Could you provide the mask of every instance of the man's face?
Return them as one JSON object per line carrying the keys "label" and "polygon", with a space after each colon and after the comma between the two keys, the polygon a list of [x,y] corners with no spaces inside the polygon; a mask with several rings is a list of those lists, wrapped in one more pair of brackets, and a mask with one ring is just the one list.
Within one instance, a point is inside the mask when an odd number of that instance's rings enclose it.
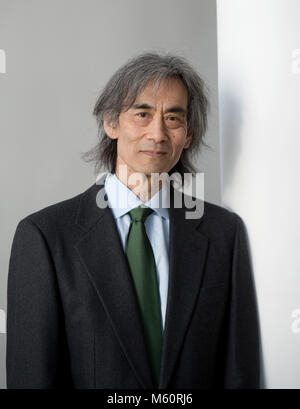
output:
{"label": "man's face", "polygon": [[128,175],[134,172],[144,173],[146,175],[153,173],[158,173],[167,172],[172,169],[179,159],[183,150],[189,147],[191,140],[191,136],[187,134],[187,117],[188,95],[186,87],[180,80],[173,78],[169,78],[161,82],[159,87],[155,92],[152,84],[147,85],[137,97],[133,105],[129,110],[121,112],[118,125],[114,127],[106,121],[104,121],[104,128],[106,133],[110,138],[118,140],[117,145],[117,175],[119,165],[127,165],[127,169]]}

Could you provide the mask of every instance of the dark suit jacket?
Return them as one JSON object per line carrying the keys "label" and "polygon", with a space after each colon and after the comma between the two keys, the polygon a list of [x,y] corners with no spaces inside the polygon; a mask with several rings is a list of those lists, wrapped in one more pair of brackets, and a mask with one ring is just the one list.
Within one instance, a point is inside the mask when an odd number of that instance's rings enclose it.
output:
{"label": "dark suit jacket", "polygon": [[[19,222],[14,236],[9,264],[7,318],[7,388],[154,388],[143,335],[142,324],[133,282],[115,222],[110,208],[100,209],[96,203],[96,196],[101,186],[94,184],[84,192],[68,200],[49,206],[26,217]],[[172,198],[170,212],[170,263],[168,297],[159,388],[259,388],[259,356],[258,323],[254,289],[243,221],[237,214],[214,204],[200,201],[204,207],[204,215],[199,219],[185,219],[185,208],[174,207]],[[182,193],[171,188],[172,196]]]}

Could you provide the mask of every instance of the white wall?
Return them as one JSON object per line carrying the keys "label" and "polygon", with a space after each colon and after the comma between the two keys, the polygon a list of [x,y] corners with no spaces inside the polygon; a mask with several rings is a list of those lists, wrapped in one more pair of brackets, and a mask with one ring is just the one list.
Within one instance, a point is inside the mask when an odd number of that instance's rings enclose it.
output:
{"label": "white wall", "polygon": [[240,214],[246,223],[252,255],[261,325],[264,370],[265,374],[264,388],[300,388],[300,213],[299,177],[300,173],[300,58],[300,0],[217,0],[218,28],[219,90],[221,139],[222,203]]}

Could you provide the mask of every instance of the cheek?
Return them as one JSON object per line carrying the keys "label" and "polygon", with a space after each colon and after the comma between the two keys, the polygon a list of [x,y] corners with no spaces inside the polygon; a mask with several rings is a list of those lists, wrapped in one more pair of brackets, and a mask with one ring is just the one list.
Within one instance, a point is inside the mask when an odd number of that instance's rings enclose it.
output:
{"label": "cheek", "polygon": [[136,127],[131,125],[127,125],[125,129],[124,127],[124,136],[125,134],[124,142],[133,146],[135,142],[137,142],[141,137],[141,131]]}
{"label": "cheek", "polygon": [[172,140],[173,148],[177,150],[180,150],[184,145],[186,141],[186,130],[184,129],[177,129],[172,135]]}
{"label": "cheek", "polygon": [[134,128],[128,126],[125,128],[123,128],[122,132],[119,137],[118,144],[118,154],[124,158],[127,158],[127,160],[135,160],[137,159],[136,155],[138,151],[139,141],[139,135]]}
{"label": "cheek", "polygon": [[126,151],[133,149],[134,144],[138,137],[138,135],[135,128],[129,125],[127,125],[122,127],[122,130],[119,135],[118,140],[119,148]]}

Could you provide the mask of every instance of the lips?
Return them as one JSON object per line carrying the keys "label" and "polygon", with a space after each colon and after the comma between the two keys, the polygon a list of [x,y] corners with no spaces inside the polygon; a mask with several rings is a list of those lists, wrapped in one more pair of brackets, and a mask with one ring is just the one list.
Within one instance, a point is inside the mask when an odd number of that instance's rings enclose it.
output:
{"label": "lips", "polygon": [[150,151],[140,151],[143,153],[151,157],[160,157],[166,154],[168,152],[158,151],[154,151],[148,150]]}

